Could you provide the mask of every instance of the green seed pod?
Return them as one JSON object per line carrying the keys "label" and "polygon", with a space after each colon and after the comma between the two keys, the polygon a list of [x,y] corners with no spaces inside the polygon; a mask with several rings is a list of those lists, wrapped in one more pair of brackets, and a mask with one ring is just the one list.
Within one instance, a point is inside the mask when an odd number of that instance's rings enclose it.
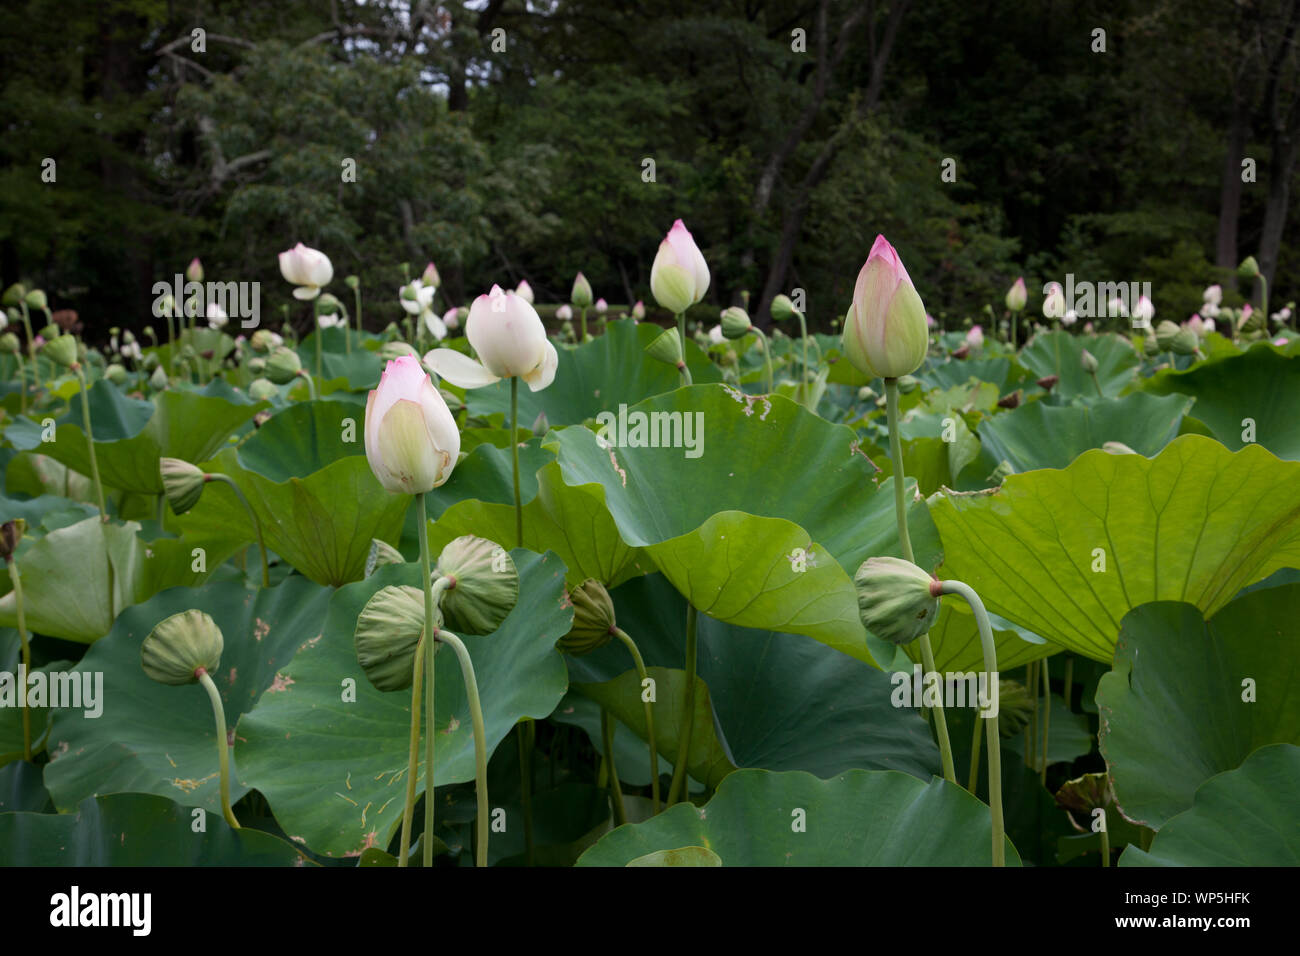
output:
{"label": "green seed pod", "polygon": [[1161,351],[1159,343],[1155,336],[1152,332],[1148,331],[1143,341],[1143,352],[1146,357],[1153,358],[1159,355]]}
{"label": "green seed pod", "polygon": [[936,582],[928,573],[911,562],[895,557],[872,557],[861,565],[854,578],[862,623],[871,633],[884,640],[901,645],[907,644],[928,631],[938,618],[939,598],[931,593],[931,585]]}
{"label": "green seed pod", "polygon": [[[419,588],[408,586],[386,586],[373,594],[358,616],[354,637],[358,661],[370,682],[380,691],[396,691],[411,687],[416,653],[424,628],[424,592]],[[443,615],[434,607],[434,628],[441,627]],[[441,645],[434,643],[435,653]]]}
{"label": "green seed pod", "polygon": [[369,577],[380,567],[391,564],[405,564],[405,558],[395,547],[378,539],[372,539],[365,569],[365,577]]}
{"label": "green seed pod", "polygon": [[0,301],[4,306],[9,307],[17,306],[25,299],[27,292],[25,287],[20,283],[15,283],[6,289]]}
{"label": "green seed pod", "polygon": [[218,668],[224,644],[222,632],[210,616],[196,609],[191,609],[168,617],[155,626],[141,645],[141,664],[147,676],[160,683],[171,685],[183,685],[197,681],[197,672],[202,669],[210,673]]}
{"label": "green seed pod", "polygon": [[193,508],[201,496],[206,480],[205,473],[190,462],[174,458],[162,457],[158,463],[165,494],[174,513],[178,515],[184,514]]}
{"label": "green seed pod", "polygon": [[1192,330],[1180,327],[1170,343],[1169,350],[1178,355],[1192,355],[1196,352],[1199,345],[1199,338]]}
{"label": "green seed pod", "polygon": [[595,579],[588,579],[568,593],[574,610],[573,624],[569,632],[557,642],[558,650],[576,656],[582,656],[595,650],[609,642],[616,626],[615,613],[611,598],[603,585]]}
{"label": "green seed pod", "polygon": [[286,347],[279,347],[274,350],[266,360],[266,377],[276,384],[281,385],[288,384],[294,380],[302,369],[301,360],[296,352]]}
{"label": "green seed pod", "polygon": [[278,387],[267,378],[257,378],[251,382],[248,389],[248,393],[251,398],[257,401],[271,401],[278,393]]}
{"label": "green seed pod", "polygon": [[27,293],[26,298],[26,304],[30,309],[43,310],[48,306],[46,294],[41,290],[35,289]]}
{"label": "green seed pod", "polygon": [[783,294],[779,294],[773,299],[770,308],[770,312],[774,320],[779,321],[783,321],[791,318],[796,315],[796,311],[790,298]]}
{"label": "green seed pod", "polygon": [[154,370],[150,378],[149,383],[151,387],[154,391],[160,391],[166,389],[169,383],[168,378],[164,370],[160,366]]}
{"label": "green seed pod", "polygon": [[59,335],[47,342],[43,349],[43,354],[52,361],[66,367],[71,367],[77,363],[77,341],[75,337],[70,335]]}
{"label": "green seed pod", "polygon": [[20,348],[20,342],[16,334],[11,332],[7,332],[0,336],[0,353],[7,354],[15,354],[19,352]]}
{"label": "green seed pod", "polygon": [[1155,331],[1155,337],[1160,350],[1167,351],[1171,350],[1172,343],[1179,331],[1179,326],[1175,323],[1169,320],[1164,320],[1157,324]]}
{"label": "green seed pod", "polygon": [[155,370],[160,367],[160,359],[156,353],[150,352],[145,355],[142,364],[144,370],[151,373]]}
{"label": "green seed pod", "polygon": [[269,352],[274,346],[273,333],[265,329],[259,329],[253,333],[249,340],[249,345],[255,352]]}
{"label": "green seed pod", "polygon": [[674,367],[678,367],[683,360],[683,353],[682,346],[677,328],[666,329],[649,344],[645,350],[651,357]]}
{"label": "green seed pod", "polygon": [[909,374],[901,376],[897,379],[897,384],[900,394],[908,394],[916,389],[919,384],[919,380]]}
{"label": "green seed pod", "polygon": [[468,634],[490,634],[499,627],[516,605],[519,593],[519,582],[517,570],[510,553],[494,542],[476,536],[467,535],[451,540],[439,556],[434,577],[449,577],[453,582],[442,596],[441,606],[451,631]]}
{"label": "green seed pod", "polygon": [[107,366],[104,374],[104,378],[116,385],[121,386],[126,384],[128,377],[126,370],[121,364],[114,363]]}
{"label": "green seed pod", "polygon": [[752,327],[752,322],[744,309],[733,306],[725,310],[721,316],[721,328],[723,336],[728,339],[739,339],[746,335]]}
{"label": "green seed pod", "polygon": [[1249,256],[1238,266],[1238,273],[1239,277],[1246,279],[1254,278],[1260,275],[1260,269],[1254,256]]}
{"label": "green seed pod", "polygon": [[264,357],[255,355],[248,360],[247,367],[250,374],[260,377],[264,377],[266,370],[266,360]]}

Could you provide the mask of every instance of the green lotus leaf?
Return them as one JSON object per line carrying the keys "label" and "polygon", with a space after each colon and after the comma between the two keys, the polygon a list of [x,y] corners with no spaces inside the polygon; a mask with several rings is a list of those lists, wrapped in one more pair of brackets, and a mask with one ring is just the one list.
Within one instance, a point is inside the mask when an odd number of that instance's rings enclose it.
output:
{"label": "green lotus leaf", "polygon": [[1262,747],[1250,754],[1238,768],[1211,777],[1196,792],[1190,808],[1165,822],[1147,852],[1131,845],[1120,858],[1119,866],[1290,867],[1300,866],[1300,829],[1293,806],[1282,796],[1296,793],[1300,783],[1300,747],[1283,743]]}
{"label": "green lotus leaf", "polygon": [[[506,429],[506,446],[502,448],[489,443],[480,443],[461,460],[446,483],[428,493],[426,501],[427,514],[434,519],[459,502],[474,501],[508,506],[513,514],[514,499],[512,458]],[[537,470],[555,459],[553,452],[542,447],[540,438],[521,443],[519,451],[520,495],[527,505],[537,494]],[[493,539],[513,542],[513,517],[510,538]]]}
{"label": "green lotus leaf", "polygon": [[930,499],[931,513],[943,539],[946,560],[939,577],[963,580],[980,594],[988,609],[1060,646],[1103,662],[1110,662],[1123,613],[1139,604],[1160,600],[1188,601],[1210,616],[1220,609],[1243,587],[1282,568],[1300,566],[1300,464],[1280,460],[1257,445],[1233,453],[1213,439],[1191,434],[1176,438],[1155,458],[1091,450],[1062,470],[1041,470],[1009,477],[996,492],[971,495],[939,494]]}
{"label": "green lotus leaf", "polygon": [[[1075,335],[1063,330],[1056,329],[1036,334],[1019,354],[1018,361],[1032,373],[1034,379],[1055,375],[1060,379],[1053,389],[1054,393],[1067,399],[1083,397],[1089,400],[1099,397],[1113,397],[1121,394],[1137,382],[1141,361],[1130,340],[1117,334]],[[1082,367],[1082,353],[1085,349],[1098,361],[1097,382]]]}
{"label": "green lotus leaf", "polygon": [[[284,693],[267,694],[238,722],[236,758],[243,783],[263,793],[283,830],[318,853],[340,856],[387,844],[400,825],[404,805],[410,724],[410,692],[383,693],[372,687],[358,664],[352,638],[359,612],[373,593],[385,586],[419,586],[418,564],[381,566],[370,578],[339,588],[331,598],[321,640],[305,643],[291,662],[279,668]],[[567,683],[563,661],[554,644],[569,628],[573,610],[564,606],[563,567],[555,556],[517,550],[510,552],[520,575],[520,601],[498,630],[487,636],[461,635],[472,657],[483,704],[489,755],[521,717],[545,718],[563,696]],[[454,655],[443,651],[435,657],[437,743],[435,750],[435,780],[438,785],[461,783],[475,779],[471,721],[462,677]],[[423,770],[416,791],[423,792]]]}
{"label": "green lotus leaf", "polygon": [[1156,829],[1191,805],[1196,789],[1214,774],[1237,768],[1252,751],[1271,743],[1300,744],[1300,692],[1295,679],[1300,672],[1300,650],[1295,639],[1295,621],[1300,618],[1300,585],[1290,584],[1244,594],[1206,620],[1196,606],[1162,601],[1131,610],[1124,618],[1112,671],[1101,678],[1096,697],[1102,721],[1099,743],[1110,770],[1117,801],[1126,818]]}
{"label": "green lotus leaf", "polygon": [[631,867],[720,867],[722,863],[720,858],[709,849],[697,846],[691,846],[657,851],[631,860],[625,865]]}
{"label": "green lotus leaf", "polygon": [[[729,775],[704,807],[680,803],[647,822],[620,827],[604,837],[578,860],[578,866],[623,866],[650,853],[687,846],[703,846],[719,856],[724,866],[988,866],[991,862],[991,821],[989,809],[964,790],[935,777],[929,784],[901,772],[853,770],[826,781],[802,772],[775,773],[761,770],[742,770]],[[1020,860],[1012,843],[1006,840],[1007,865],[1019,866]]]}

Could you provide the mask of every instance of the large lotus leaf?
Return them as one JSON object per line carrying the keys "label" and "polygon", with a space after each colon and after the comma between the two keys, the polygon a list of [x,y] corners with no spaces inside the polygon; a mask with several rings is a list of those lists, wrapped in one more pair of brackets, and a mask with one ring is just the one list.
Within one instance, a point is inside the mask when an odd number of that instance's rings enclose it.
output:
{"label": "large lotus leaf", "polygon": [[[203,391],[166,390],[149,401],[127,398],[112,384],[102,379],[90,388],[91,419],[100,476],[105,486],[149,494],[159,494],[163,491],[157,462],[162,455],[198,463],[214,454],[230,434],[252,418],[266,403],[253,403],[218,380]],[[41,423],[19,418],[5,433],[17,449],[36,449],[84,475],[92,473],[79,400],[56,422],[55,441],[43,443]]]}
{"label": "large lotus leaf", "polygon": [[[702,846],[716,853],[723,866],[985,866],[991,863],[991,820],[989,808],[963,789],[936,778],[927,783],[895,771],[850,771],[827,781],[802,772],[775,773],[761,770],[740,770],[728,776],[705,807],[681,803],[644,823],[624,825],[609,833],[577,861],[581,866],[622,866],[646,854],[687,846]],[[1006,840],[1006,859],[1009,866],[1021,863],[1014,847]]]}
{"label": "large lotus leaf", "polygon": [[[533,481],[537,494],[523,507],[523,547],[536,552],[554,551],[565,564],[572,585],[593,578],[612,588],[631,577],[653,571],[653,563],[641,549],[626,545],[599,495],[588,488],[565,485],[558,464],[552,459],[537,471]],[[430,547],[436,551],[460,535],[473,534],[502,542],[513,543],[516,533],[516,516],[513,504],[486,501],[475,498],[452,505],[429,527]]]}
{"label": "large lotus leaf", "polygon": [[1099,400],[1087,405],[1053,406],[1039,400],[983,421],[979,426],[980,441],[995,462],[1007,461],[1017,473],[1043,468],[1065,468],[1080,454],[1110,441],[1122,442],[1142,456],[1153,457],[1178,435],[1182,420],[1192,403],[1191,399],[1176,395],[1160,398],[1138,392],[1120,399]]}
{"label": "large lotus leaf", "polygon": [[[536,393],[521,382],[518,391],[519,424],[528,427],[544,411],[551,426],[569,425],[595,418],[602,410],[617,412],[620,404],[632,405],[652,395],[672,391],[680,385],[680,374],[675,368],[650,357],[644,350],[664,329],[652,324],[625,320],[609,322],[603,335],[574,348],[558,347],[558,365],[553,384]],[[502,413],[509,415],[511,386],[508,380],[495,385],[467,391],[466,399],[471,415]],[[722,374],[693,341],[685,342],[686,358],[694,383],[719,382]]]}
{"label": "large lotus leaf", "polygon": [[[371,685],[358,664],[353,637],[357,616],[373,592],[386,585],[419,585],[419,565],[387,565],[365,580],[339,588],[331,600],[321,640],[305,643],[291,662],[280,668],[279,682],[284,692],[264,695],[256,707],[238,722],[239,765],[243,782],[264,794],[284,831],[319,853],[337,856],[387,844],[400,825],[404,803],[410,727],[410,691],[382,693]],[[462,635],[474,664],[484,710],[489,755],[522,717],[545,718],[562,698],[568,685],[563,660],[554,645],[571,627],[572,608],[564,603],[564,567],[555,556],[516,550],[511,552],[520,576],[520,601],[496,632],[486,636]],[[435,782],[440,785],[473,781],[475,769],[470,715],[461,672],[454,653],[445,647],[435,656],[437,744],[435,750]],[[423,771],[416,792],[423,793]]]}
{"label": "large lotus leaf", "polygon": [[[479,444],[459,463],[446,483],[428,494],[426,505],[428,515],[434,519],[459,502],[471,501],[508,506],[512,514],[510,536],[492,539],[514,544],[513,517],[514,498],[513,483],[513,465],[508,440],[508,428],[505,432],[507,439],[505,448],[488,443]],[[554,461],[554,452],[542,447],[540,438],[521,443],[519,451],[520,496],[527,504],[537,495],[537,471],[547,463]]]}
{"label": "large lotus leaf", "polygon": [[[871,661],[850,575],[869,555],[899,554],[890,482],[877,489],[852,429],[827,423],[788,399],[747,396],[726,386],[696,386],[653,398],[626,412],[632,426],[642,415],[693,415],[706,441],[698,447],[699,457],[687,457],[685,449],[602,445],[603,438],[584,428],[566,428],[553,433],[565,482],[601,495],[625,542],[646,549],[666,576],[704,613],[744,626],[807,634],[861,659]],[[909,521],[919,564],[933,567],[938,558],[937,542],[923,502],[909,492]]]}
{"label": "large lotus leaf", "polygon": [[1112,671],[1101,678],[1096,696],[1101,718],[1100,742],[1121,811],[1132,821],[1159,829],[1166,820],[1190,806],[1197,787],[1214,774],[1237,767],[1251,751],[1270,743],[1300,744],[1300,650],[1295,637],[1295,622],[1300,619],[1300,585],[1292,584],[1248,593],[1235,600],[1207,621],[1193,605],[1163,601],[1138,607],[1125,615]]}
{"label": "large lotus leaf", "polygon": [[[15,761],[22,762],[24,744],[23,723],[23,711],[14,699],[11,706],[0,706],[0,767]],[[0,674],[13,675],[0,678],[0,687],[4,687],[6,694],[18,687],[17,674],[22,661],[20,639],[17,630],[6,628],[0,631]],[[39,753],[44,747],[52,713],[48,706],[28,707],[28,715],[33,753]],[[75,666],[69,661],[55,661],[35,666],[34,670],[48,675],[52,672],[65,672]]]}
{"label": "large lotus leaf", "polygon": [[1278,743],[1255,750],[1238,768],[1212,777],[1197,790],[1191,808],[1167,821],[1146,852],[1131,845],[1120,858],[1119,866],[1155,866],[1240,867],[1300,866],[1300,823],[1290,798],[1300,787],[1300,747]]}
{"label": "large lotus leaf", "polygon": [[[200,686],[166,686],[146,677],[140,659],[140,645],[156,624],[168,616],[194,608],[209,614],[223,632],[224,644],[220,667],[213,677],[223,699],[228,728],[269,688],[280,690],[279,670],[287,665],[297,647],[319,637],[330,592],[297,576],[273,588],[250,591],[237,582],[216,583],[200,588],[173,588],[122,612],[109,635],[91,647],[73,673],[103,674],[103,713],[90,719],[79,710],[57,710],[48,746],[53,759],[44,772],[46,784],[60,810],[69,810],[91,795],[121,792],[152,793],[220,815],[214,721],[209,699]],[[232,772],[231,798],[238,801],[248,789]],[[238,769],[244,742],[234,738],[233,765]]]}
{"label": "large lotus leaf", "polygon": [[247,828],[235,830],[227,825],[219,812],[207,814],[202,831],[195,832],[191,811],[169,800],[147,794],[119,794],[86,798],[73,812],[56,814],[26,812],[0,813],[0,866],[113,867],[250,866],[301,866],[310,862],[302,852],[270,834]]}
{"label": "large lotus leaf", "polygon": [[[1097,387],[1099,383],[1102,396],[1111,397],[1119,395],[1138,380],[1140,359],[1129,340],[1116,334],[1076,335],[1058,329],[1036,334],[1019,354],[1019,362],[1031,371],[1036,379],[1054,375],[1060,379],[1052,391],[1068,399],[1078,396],[1091,399],[1099,397]],[[1082,367],[1082,352],[1086,349],[1098,360],[1097,383]]]}
{"label": "large lotus leaf", "polygon": [[1257,445],[1232,453],[1214,439],[1188,434],[1175,439],[1156,458],[1089,450],[1063,470],[1042,470],[1011,476],[994,493],[935,495],[930,508],[943,539],[946,561],[940,576],[962,580],[978,592],[989,609],[1059,645],[1102,662],[1110,662],[1123,613],[1139,604],[1160,600],[1187,600],[1209,616],[1219,610],[1243,587],[1284,567],[1300,567],[1300,463],[1282,461]]}
{"label": "large lotus leaf", "polygon": [[[164,538],[145,543],[137,534],[141,526],[137,522],[105,523],[96,515],[47,533],[23,551],[18,566],[23,585],[26,626],[33,632],[90,644],[108,633],[119,613],[130,605],[145,600],[159,590],[176,585],[194,585],[204,580],[237,548],[237,540],[221,527],[194,541]],[[17,626],[15,597],[12,591],[0,599],[0,626]],[[202,566],[192,554],[195,545],[208,549]],[[74,581],[76,593],[71,600],[68,592]]]}
{"label": "large lotus leaf", "polygon": [[1254,440],[1279,457],[1292,460],[1300,460],[1300,430],[1294,421],[1295,411],[1300,405],[1300,355],[1285,356],[1268,344],[1259,343],[1246,352],[1215,361],[1199,363],[1184,371],[1164,370],[1146,381],[1143,388],[1157,394],[1183,393],[1197,398],[1191,414],[1208,427],[1211,434],[1232,450],[1241,448],[1252,421]]}
{"label": "large lotus leaf", "polygon": [[[905,415],[900,425],[905,474],[916,481],[922,494],[930,494],[944,486],[951,486],[964,467],[980,455],[980,444],[960,414],[950,409],[935,411],[915,409]],[[882,464],[882,474],[892,474],[892,464],[886,451],[871,457]],[[952,440],[946,440],[945,435],[951,436]]]}
{"label": "large lotus leaf", "polygon": [[285,482],[292,478],[305,478],[345,456],[365,456],[364,431],[364,416],[347,403],[315,401],[294,404],[275,414],[244,442],[238,448],[239,463],[246,469],[274,482]]}
{"label": "large lotus leaf", "polygon": [[42,782],[42,766],[17,759],[0,767],[0,813],[21,812],[44,813],[53,811],[49,795]]}

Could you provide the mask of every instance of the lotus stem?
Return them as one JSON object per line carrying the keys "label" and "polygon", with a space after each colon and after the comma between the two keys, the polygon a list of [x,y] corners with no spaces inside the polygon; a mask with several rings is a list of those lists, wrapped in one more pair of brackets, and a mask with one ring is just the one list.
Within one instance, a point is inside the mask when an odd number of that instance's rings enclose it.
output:
{"label": "lotus stem", "polygon": [[606,764],[608,768],[608,784],[611,794],[615,826],[620,826],[628,822],[621,787],[616,768],[614,749],[614,728],[608,709],[601,707],[601,720],[602,738]]}
{"label": "lotus stem", "polygon": [[317,400],[318,396],[317,388],[313,379],[306,371],[300,369],[297,374],[303,378],[307,382],[309,394],[309,400],[313,401]]}
{"label": "lotus stem", "polygon": [[215,720],[216,734],[219,762],[220,797],[223,815],[226,821],[232,829],[240,829],[240,825],[234,815],[230,800],[229,745],[223,704],[218,689],[205,668],[199,668],[196,672],[196,676],[207,692],[212,705]]}
{"label": "lotus stem", "polygon": [[980,759],[980,747],[983,725],[977,714],[974,720],[974,729],[972,739],[968,790],[977,797],[977,789]]}
{"label": "lotus stem", "polygon": [[529,738],[531,718],[524,718],[516,726],[521,785],[521,800],[524,818],[526,858],[527,865],[532,866],[534,862],[534,838],[531,800],[532,780],[531,764],[532,748]]}
{"label": "lotus stem", "polygon": [[234,480],[226,475],[218,473],[208,473],[204,475],[205,481],[216,481],[229,485],[249,516],[254,528],[260,552],[262,573],[262,587],[270,588],[269,577],[268,558],[261,525],[259,518],[242,491]]}
{"label": "lotus stem", "polygon": [[1072,693],[1073,673],[1074,657],[1067,652],[1065,664],[1064,683],[1064,694],[1067,710],[1072,710]]}
{"label": "lotus stem", "polygon": [[1048,659],[1043,659],[1041,663],[1043,697],[1044,701],[1041,749],[1040,783],[1046,787],[1045,779],[1048,760],[1048,746],[1050,723],[1050,675]]}
{"label": "lotus stem", "polygon": [[109,519],[106,509],[103,488],[98,467],[96,451],[94,444],[87,382],[84,370],[79,362],[75,362],[73,366],[81,385],[80,393],[84,424],[93,482],[95,489],[102,522],[106,523]]}
{"label": "lotus stem", "polygon": [[1038,684],[1037,661],[1031,661],[1026,666],[1025,686],[1031,704],[1030,717],[1025,729],[1026,738],[1024,748],[1025,765],[1031,769],[1036,769],[1038,703]]}
{"label": "lotus stem", "polygon": [[1000,739],[997,716],[999,701],[996,649],[988,614],[978,594],[967,585],[959,581],[947,580],[938,585],[938,594],[956,594],[966,601],[975,616],[984,656],[986,686],[993,687],[993,715],[975,719],[988,721],[986,732],[990,805],[992,818],[992,860],[995,867],[1005,866],[1005,847],[1000,756]]}
{"label": "lotus stem", "polygon": [[1261,271],[1257,277],[1261,287],[1261,308],[1263,315],[1265,332],[1267,332],[1269,319],[1268,306],[1268,286],[1267,281],[1264,275]]}
{"label": "lotus stem", "polygon": [[685,312],[675,314],[678,330],[683,352],[683,362],[685,358],[685,344],[686,340],[685,331]]}
{"label": "lotus stem", "polygon": [[423,680],[423,650],[425,641],[422,633],[416,649],[413,671],[406,794],[399,848],[398,868],[408,867],[410,841],[416,796],[416,779],[418,774],[420,733],[421,723],[421,696]]}
{"label": "lotus stem", "polygon": [[20,414],[25,415],[27,410],[27,389],[25,373],[25,369],[20,350],[14,353],[17,364],[20,387]]}
{"label": "lotus stem", "polygon": [[[653,811],[657,815],[660,810],[660,787],[656,741],[653,713],[653,703],[643,698],[646,722],[650,764]],[[622,628],[614,627],[613,633],[627,648],[634,660],[643,691],[649,678],[643,659],[635,642]]]}
{"label": "lotus stem", "polygon": [[518,441],[518,376],[512,376],[510,380],[511,384],[511,439],[513,487],[515,508],[516,540],[516,547],[523,548],[523,529],[522,506],[520,487]]}
{"label": "lotus stem", "polygon": [[684,711],[680,724],[682,729],[679,735],[675,766],[666,803],[670,807],[680,799],[689,800],[688,772],[695,714],[695,691],[697,667],[697,611],[694,604],[687,602],[685,663],[686,685],[684,693]]}
{"label": "lotus stem", "polygon": [[[21,656],[24,673],[29,676],[31,672],[31,660],[29,640],[25,622],[24,595],[16,562],[11,555],[8,564],[8,568],[14,594],[17,625],[21,647]],[[22,720],[24,760],[31,762],[32,758],[30,715],[26,705],[26,693],[19,693]]]}
{"label": "lotus stem", "polygon": [[356,329],[359,347],[361,347],[363,333],[362,312],[362,304],[360,284],[359,281],[354,290],[354,294],[356,318]]}
{"label": "lotus stem", "polygon": [[1110,867],[1110,850],[1108,833],[1104,810],[1103,808],[1102,827],[1100,832],[1101,850],[1101,864],[1104,869]]}
{"label": "lotus stem", "polygon": [[765,357],[765,361],[767,384],[767,394],[772,394],[774,390],[774,379],[770,348],[770,341],[763,331],[756,326],[751,325],[751,329],[757,334],[761,342]]}
{"label": "lotus stem", "polygon": [[[884,378],[887,403],[887,420],[893,475],[893,484],[898,535],[904,558],[915,565],[915,556],[911,545],[904,498],[904,469],[900,438],[898,409],[899,395],[897,379]],[[933,710],[935,730],[940,752],[944,778],[951,783],[956,783],[955,769],[943,705],[941,700]],[[936,671],[932,648],[927,631],[919,637],[919,644],[922,656],[923,674]]]}
{"label": "lotus stem", "polygon": [[585,343],[588,339],[587,314],[587,307],[580,307],[580,333],[581,337],[580,342]]}
{"label": "lotus stem", "polygon": [[801,378],[801,385],[805,384],[807,380],[809,368],[808,361],[808,342],[806,322],[805,317],[801,311],[795,310],[800,322],[803,357],[803,366]]}
{"label": "lotus stem", "polygon": [[[435,801],[434,765],[435,735],[435,701],[434,640],[426,640],[423,651],[426,676],[425,721],[425,757],[426,761],[423,863],[426,868],[432,866]],[[416,494],[418,505],[418,534],[420,550],[425,613],[424,634],[434,636],[437,632],[434,615],[434,595],[431,577],[427,522],[426,494],[422,492]]]}
{"label": "lotus stem", "polygon": [[487,751],[485,726],[474,667],[467,648],[459,636],[439,628],[436,632],[436,640],[451,646],[458,658],[466,688],[473,729],[476,769],[477,819],[476,865],[481,868],[488,866],[488,852],[490,816],[487,775]]}

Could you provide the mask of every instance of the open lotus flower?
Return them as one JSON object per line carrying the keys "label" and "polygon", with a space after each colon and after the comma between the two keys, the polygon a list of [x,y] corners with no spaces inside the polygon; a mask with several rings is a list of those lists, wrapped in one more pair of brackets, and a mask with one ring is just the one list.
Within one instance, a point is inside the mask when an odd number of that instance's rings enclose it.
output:
{"label": "open lotus flower", "polygon": [[534,392],[543,389],[553,382],[558,362],[558,353],[547,337],[544,326],[533,307],[514,292],[506,292],[494,285],[489,294],[479,296],[470,308],[466,324],[466,336],[479,357],[476,361],[452,349],[443,348],[431,350],[424,357],[425,364],[441,377],[462,388],[475,388],[490,385],[504,378],[521,377]]}
{"label": "open lotus flower", "polygon": [[326,255],[318,250],[307,247],[300,242],[290,250],[279,254],[279,264],[282,275],[286,280],[297,287],[293,292],[294,297],[301,300],[311,300],[318,296],[322,287],[328,284],[333,278],[332,264]]}
{"label": "open lotus flower", "polygon": [[454,419],[444,400],[415,356],[409,355],[388,362],[377,389],[369,391],[365,415],[364,438],[367,458],[374,475],[388,491],[412,494],[424,493],[445,483],[457,463],[460,447],[460,436]]}
{"label": "open lotus flower", "polygon": [[677,219],[661,244],[651,269],[651,289],[658,303],[673,314],[682,314],[692,305],[701,301],[709,286],[710,276],[707,264],[695,241],[681,219]]}
{"label": "open lotus flower", "polygon": [[209,327],[213,329],[220,329],[227,325],[229,320],[228,315],[221,306],[215,303],[207,303],[205,310],[205,314]]}
{"label": "open lotus flower", "polygon": [[399,300],[404,311],[411,315],[419,315],[430,308],[436,290],[434,286],[424,284],[419,280],[415,280],[399,289]]}

